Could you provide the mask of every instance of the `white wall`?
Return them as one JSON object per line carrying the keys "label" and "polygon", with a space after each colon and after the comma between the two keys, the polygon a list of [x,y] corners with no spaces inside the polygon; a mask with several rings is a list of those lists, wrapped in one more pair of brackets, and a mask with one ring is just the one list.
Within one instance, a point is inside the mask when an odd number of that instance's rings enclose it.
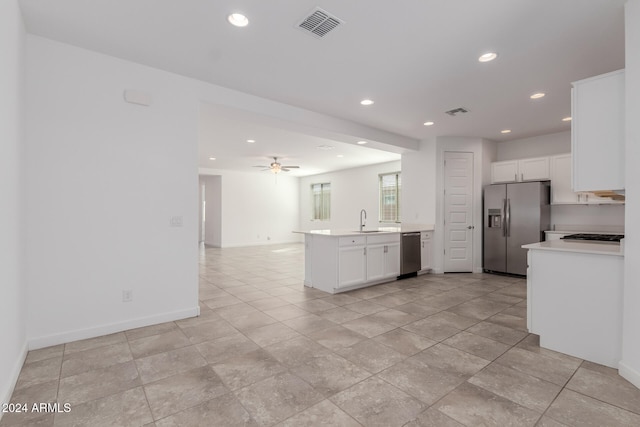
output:
{"label": "white wall", "polygon": [[474,156],[474,192],[473,199],[474,213],[473,250],[473,271],[482,272],[482,187],[490,182],[490,163],[496,159],[496,143],[478,138],[454,137],[438,137],[420,142],[420,151],[404,153],[402,157],[402,173],[408,184],[403,184],[403,202],[405,206],[403,221],[435,225],[433,244],[433,251],[434,273],[444,273],[443,195],[444,187],[444,151],[471,152]]}
{"label": "white wall", "polygon": [[280,243],[297,242],[301,241],[300,236],[292,232],[298,228],[299,216],[299,189],[298,178],[280,174],[276,175],[265,172],[239,172],[216,169],[200,169],[200,175],[215,175],[221,178],[221,247],[233,247]]}
{"label": "white wall", "polygon": [[204,195],[204,199],[206,204],[206,208],[204,230],[204,243],[211,246],[217,247],[221,247],[222,243],[222,181],[221,176],[215,175],[200,175],[200,184],[205,186]]}
{"label": "white wall", "polygon": [[401,217],[404,224],[436,224],[436,218],[436,148],[436,141],[433,139],[420,142],[419,151],[409,151],[401,155],[403,186],[402,190],[403,194]]}
{"label": "white wall", "polygon": [[[34,348],[198,314],[197,245],[198,215],[197,136],[198,104],[186,78],[30,35],[27,40],[27,112],[26,225],[28,301],[28,329],[30,347]],[[122,99],[125,88],[143,90],[152,94],[154,101],[150,107],[128,104]],[[122,290],[133,290],[133,302],[122,303]],[[170,227],[171,216],[182,216],[183,227]]]}
{"label": "white wall", "polygon": [[0,347],[0,402],[8,402],[26,354],[26,292],[23,274],[23,206],[22,157],[24,117],[23,99],[25,86],[24,77],[25,32],[17,1],[0,1],[0,56],[2,64],[0,68],[0,238],[0,325],[2,325],[2,335]]}
{"label": "white wall", "polygon": [[536,157],[542,157],[560,154],[571,153],[571,131],[549,134],[536,137],[527,138],[497,143],[497,161]]}
{"label": "white wall", "polygon": [[444,206],[443,202],[444,182],[444,155],[445,151],[460,152],[471,152],[474,156],[474,173],[473,204],[474,214],[473,223],[475,227],[473,231],[473,272],[482,272],[482,192],[483,186],[489,183],[490,177],[486,172],[486,165],[492,161],[495,154],[493,142],[479,138],[457,137],[436,137],[437,146],[436,175],[437,179],[436,186],[436,228],[434,234],[434,271],[438,273],[444,271],[444,237],[443,230]]}
{"label": "white wall", "polygon": [[[589,206],[579,205],[552,205],[551,210],[551,224],[557,228],[563,225],[579,225],[624,227],[625,218],[625,205],[593,205]],[[537,157],[551,156],[571,152],[571,131],[563,132],[505,142],[497,143],[497,161]]]}
{"label": "white wall", "polygon": [[640,228],[640,224],[637,220],[640,216],[640,151],[640,124],[638,120],[640,114],[640,0],[630,0],[625,6],[626,60],[626,155],[626,172],[627,220],[625,226],[625,273],[622,360],[620,364],[620,374],[640,388]]}
{"label": "white wall", "polygon": [[[331,229],[358,230],[361,209],[365,209],[367,213],[366,228],[376,228],[380,226],[398,226],[394,223],[379,223],[379,174],[401,171],[401,161],[394,161],[369,166],[349,169],[323,174],[308,176],[300,178],[299,195],[300,204],[299,205],[300,213],[299,230],[308,231],[314,229]],[[312,221],[312,210],[311,185],[317,183],[331,183],[331,221]],[[401,197],[401,211],[406,199],[405,190],[403,186]],[[401,179],[404,187],[405,176],[403,172]]]}

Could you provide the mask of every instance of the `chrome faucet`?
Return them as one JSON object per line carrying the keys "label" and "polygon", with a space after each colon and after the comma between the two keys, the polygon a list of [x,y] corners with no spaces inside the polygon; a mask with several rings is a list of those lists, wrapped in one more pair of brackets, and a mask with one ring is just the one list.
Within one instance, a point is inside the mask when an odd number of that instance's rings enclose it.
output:
{"label": "chrome faucet", "polygon": [[[366,222],[366,216],[367,218],[366,210],[364,209],[362,209],[360,213],[360,224],[359,231],[362,232]],[[364,215],[364,220],[363,217],[363,213]]]}

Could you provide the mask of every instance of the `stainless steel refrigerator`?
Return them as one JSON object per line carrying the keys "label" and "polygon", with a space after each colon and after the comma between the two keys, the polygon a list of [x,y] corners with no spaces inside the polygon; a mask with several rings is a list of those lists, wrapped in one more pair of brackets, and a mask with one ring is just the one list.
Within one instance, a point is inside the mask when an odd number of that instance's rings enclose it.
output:
{"label": "stainless steel refrigerator", "polygon": [[550,188],[549,181],[527,182],[489,185],[484,188],[484,194],[483,266],[484,271],[514,274],[519,275],[526,275],[527,265],[527,249],[522,249],[521,245],[539,242],[544,240],[544,231],[550,229]]}

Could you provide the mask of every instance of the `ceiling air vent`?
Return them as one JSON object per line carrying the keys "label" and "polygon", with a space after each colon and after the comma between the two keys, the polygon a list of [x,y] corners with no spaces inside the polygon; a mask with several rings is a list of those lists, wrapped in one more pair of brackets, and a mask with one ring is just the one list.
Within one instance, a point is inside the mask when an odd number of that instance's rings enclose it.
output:
{"label": "ceiling air vent", "polygon": [[343,23],[343,21],[323,10],[319,8],[315,8],[311,13],[298,24],[299,28],[318,38],[321,38]]}
{"label": "ceiling air vent", "polygon": [[468,113],[468,111],[467,109],[463,107],[459,107],[445,112],[447,114],[453,116],[464,113]]}

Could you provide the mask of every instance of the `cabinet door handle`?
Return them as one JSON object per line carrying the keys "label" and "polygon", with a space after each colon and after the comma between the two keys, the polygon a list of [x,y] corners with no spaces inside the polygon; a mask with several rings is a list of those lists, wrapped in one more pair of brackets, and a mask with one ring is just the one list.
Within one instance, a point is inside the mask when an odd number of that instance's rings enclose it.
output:
{"label": "cabinet door handle", "polygon": [[386,253],[388,252],[388,246],[385,245],[384,248],[383,252]]}
{"label": "cabinet door handle", "polygon": [[521,173],[521,181],[524,181],[523,173]]}
{"label": "cabinet door handle", "polygon": [[517,174],[518,173],[514,174],[514,181],[517,181]]}
{"label": "cabinet door handle", "polygon": [[365,246],[364,251],[364,256],[368,255],[367,254],[367,249]]}

